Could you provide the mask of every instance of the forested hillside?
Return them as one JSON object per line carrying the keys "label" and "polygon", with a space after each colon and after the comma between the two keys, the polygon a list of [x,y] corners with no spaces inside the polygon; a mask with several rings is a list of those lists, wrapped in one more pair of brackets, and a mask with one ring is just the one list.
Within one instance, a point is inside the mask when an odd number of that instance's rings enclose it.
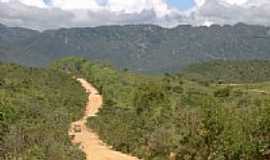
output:
{"label": "forested hillside", "polygon": [[95,60],[107,61],[120,68],[127,68],[134,71],[145,72],[175,72],[192,63],[213,60],[270,59],[270,44],[269,27],[240,24],[232,26],[228,25],[222,26],[214,25],[210,27],[200,26],[202,27],[195,27],[187,25],[182,25],[172,29],[162,28],[158,26],[149,25],[108,26],[92,28],[76,28],[52,30],[47,30],[42,32],[21,28],[16,28],[0,26],[0,59],[5,61],[14,62],[30,66],[44,66],[56,59],[68,56],[79,56]]}
{"label": "forested hillside", "polygon": [[68,135],[68,131],[71,122],[81,118],[87,98],[79,83],[78,83],[69,76],[60,72],[42,69],[26,68],[16,65],[11,64],[9,65],[0,64],[0,159],[3,160],[81,160],[85,159],[83,154],[79,151],[78,147],[71,145]]}
{"label": "forested hillside", "polygon": [[201,81],[209,81],[223,83],[250,83],[259,82],[270,81],[270,61],[264,60],[251,60],[249,61],[239,60],[237,61],[215,61],[204,63],[193,64],[189,66],[184,69],[185,76],[189,78],[190,79]]}
{"label": "forested hillside", "polygon": [[270,113],[270,108],[269,83],[247,84],[242,84],[237,86],[213,84],[204,84],[187,80],[180,75],[148,76],[134,74],[124,71],[118,71],[107,65],[95,64],[83,59],[77,58],[66,58],[53,64],[52,68],[69,73],[82,76],[86,78],[91,82],[100,90],[104,97],[104,102],[103,109],[99,112],[98,116],[90,119],[88,125],[96,131],[106,143],[112,145],[115,149],[135,155],[146,160],[163,160],[167,159],[188,160],[238,160],[242,159],[249,160],[268,160],[270,149],[270,123],[269,119]]}

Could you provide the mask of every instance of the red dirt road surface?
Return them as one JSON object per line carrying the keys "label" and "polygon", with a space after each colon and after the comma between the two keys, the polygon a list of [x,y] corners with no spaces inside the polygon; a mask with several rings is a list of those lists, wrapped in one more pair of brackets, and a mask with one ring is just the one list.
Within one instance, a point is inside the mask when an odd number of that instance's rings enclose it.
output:
{"label": "red dirt road surface", "polygon": [[69,134],[72,140],[71,140],[73,144],[79,144],[81,150],[86,154],[87,160],[139,160],[138,158],[115,151],[114,151],[108,146],[101,141],[96,133],[95,133],[90,129],[86,127],[87,120],[89,117],[96,116],[99,110],[102,106],[102,97],[96,89],[89,83],[86,80],[82,79],[77,79],[81,84],[83,88],[85,88],[86,92],[89,94],[87,103],[84,115],[81,120],[72,123],[69,132]]}

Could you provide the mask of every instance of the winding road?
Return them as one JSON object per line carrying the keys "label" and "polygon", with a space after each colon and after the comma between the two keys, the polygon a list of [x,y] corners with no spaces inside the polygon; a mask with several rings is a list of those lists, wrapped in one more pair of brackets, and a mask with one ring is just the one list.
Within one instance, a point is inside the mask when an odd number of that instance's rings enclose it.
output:
{"label": "winding road", "polygon": [[89,94],[84,115],[81,120],[72,123],[69,131],[69,135],[71,138],[71,140],[74,145],[79,144],[80,148],[86,155],[87,160],[139,160],[138,158],[115,151],[114,151],[108,146],[101,141],[96,133],[95,133],[90,129],[86,127],[87,119],[90,117],[96,116],[96,115],[101,107],[103,102],[102,97],[97,90],[89,83],[86,80],[78,78],[77,81],[79,81],[88,94]]}

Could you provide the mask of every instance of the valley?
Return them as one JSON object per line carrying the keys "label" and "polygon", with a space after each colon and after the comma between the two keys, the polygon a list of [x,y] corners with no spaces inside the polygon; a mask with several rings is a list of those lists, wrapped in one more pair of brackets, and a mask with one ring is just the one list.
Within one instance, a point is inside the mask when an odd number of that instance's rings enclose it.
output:
{"label": "valley", "polygon": [[[213,160],[225,158],[232,159],[249,159],[268,160],[270,146],[269,142],[270,110],[270,86],[267,74],[258,74],[257,81],[247,73],[253,70],[247,70],[245,81],[232,76],[228,79],[220,77],[216,73],[222,72],[230,75],[237,75],[245,69],[241,67],[248,63],[256,66],[258,73],[265,73],[265,67],[267,63],[256,61],[244,62],[228,72],[220,71],[220,68],[228,69],[224,67],[217,67],[218,72],[208,71],[213,73],[209,77],[201,75],[203,68],[207,68],[208,64],[201,64],[200,70],[193,68],[188,75],[186,72],[176,74],[150,75],[130,72],[125,70],[118,70],[109,65],[93,62],[82,58],[68,57],[52,63],[47,69],[29,68],[11,64],[0,64],[0,71],[0,128],[0,158],[5,160],[16,159],[82,160],[87,159],[105,160],[112,159],[138,159],[153,160],[158,159],[167,160],[177,159]],[[74,77],[83,77],[84,79],[74,79]],[[229,67],[234,68],[232,64],[228,62]],[[223,61],[222,66],[227,65]]]}
{"label": "valley", "polygon": [[270,0],[0,0],[0,160],[270,160]]}
{"label": "valley", "polygon": [[[251,83],[242,82],[235,85],[225,84],[227,83],[219,84],[221,80],[213,81],[200,81],[200,79],[186,79],[185,75],[178,74],[178,75],[167,74],[163,76],[153,76],[136,74],[123,71],[118,71],[106,65],[93,63],[83,59],[71,57],[59,61],[53,65],[53,67],[76,75],[83,76],[97,87],[103,95],[104,100],[103,107],[96,117],[90,117],[86,125],[93,129],[105,143],[110,145],[115,149],[125,153],[135,155],[141,159],[183,159],[185,156],[196,159],[214,159],[225,157],[230,157],[229,159],[244,157],[247,159],[261,159],[266,160],[268,156],[268,135],[269,95],[264,93],[269,92],[269,84],[267,81],[263,82]],[[260,151],[257,151],[257,147],[262,147]]]}

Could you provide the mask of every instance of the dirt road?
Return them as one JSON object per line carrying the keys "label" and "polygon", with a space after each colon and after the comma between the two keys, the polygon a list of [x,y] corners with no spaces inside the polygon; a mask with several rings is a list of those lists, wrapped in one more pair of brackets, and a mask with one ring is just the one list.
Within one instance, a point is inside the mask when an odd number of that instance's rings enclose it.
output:
{"label": "dirt road", "polygon": [[134,157],[118,152],[114,151],[100,140],[97,134],[92,131],[88,128],[86,127],[87,119],[92,116],[96,116],[99,110],[102,106],[102,97],[94,87],[84,79],[76,79],[78,80],[89,95],[84,115],[81,120],[72,123],[69,132],[73,144],[78,144],[80,145],[80,149],[86,154],[87,160],[138,160],[138,158]]}

